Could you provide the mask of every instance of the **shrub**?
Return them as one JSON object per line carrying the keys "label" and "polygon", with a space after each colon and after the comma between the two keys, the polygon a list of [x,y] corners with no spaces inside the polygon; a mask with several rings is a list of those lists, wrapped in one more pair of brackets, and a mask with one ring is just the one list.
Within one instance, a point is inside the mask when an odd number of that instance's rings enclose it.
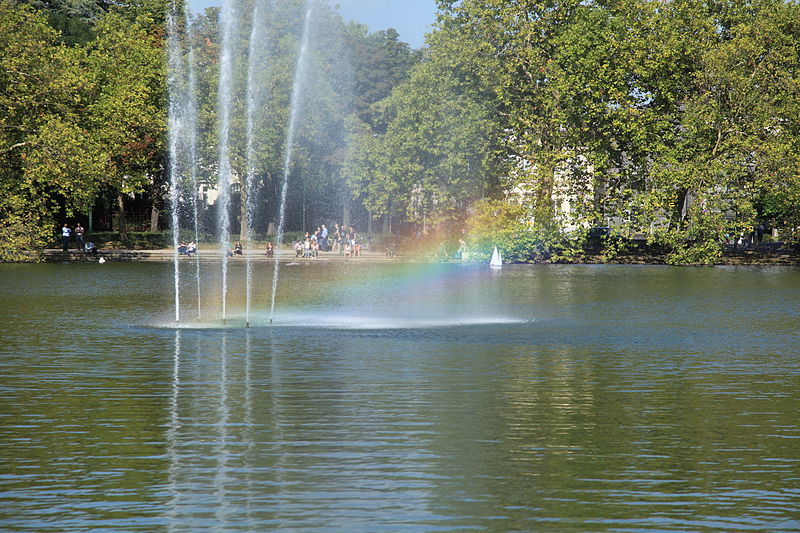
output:
{"label": "shrub", "polygon": [[49,239],[49,230],[46,225],[41,223],[35,215],[28,213],[12,213],[0,218],[0,262],[37,262],[43,259],[42,251]]}
{"label": "shrub", "polygon": [[540,261],[559,262],[571,262],[583,254],[583,247],[586,241],[586,232],[581,230],[568,233],[563,232],[554,227],[533,225],[525,222],[527,212],[524,206],[503,201],[484,199],[474,205],[474,214],[467,222],[470,238],[471,253],[490,254],[495,245],[507,262],[536,262]]}

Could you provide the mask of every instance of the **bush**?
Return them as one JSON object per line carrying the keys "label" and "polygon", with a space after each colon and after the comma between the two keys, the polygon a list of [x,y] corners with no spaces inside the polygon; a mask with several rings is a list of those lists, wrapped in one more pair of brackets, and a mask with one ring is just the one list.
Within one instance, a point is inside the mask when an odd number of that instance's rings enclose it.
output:
{"label": "bush", "polygon": [[42,251],[49,237],[49,231],[46,225],[41,223],[35,215],[28,213],[13,213],[0,220],[0,262],[37,262],[43,259]]}
{"label": "bush", "polygon": [[476,253],[488,256],[496,245],[506,262],[571,262],[583,254],[583,247],[586,241],[586,231],[579,231],[564,233],[553,227],[537,226],[524,222],[528,215],[524,206],[503,201],[484,199],[475,204],[475,213],[467,222],[470,237],[469,248],[472,255]]}
{"label": "bush", "polygon": [[[296,241],[303,240],[304,238],[305,232],[301,231],[288,231],[283,233],[283,243],[292,243]],[[272,236],[272,239],[275,240],[278,236]]]}
{"label": "bush", "polygon": [[721,213],[696,210],[690,212],[690,216],[683,227],[675,228],[661,228],[654,233],[648,243],[664,246],[668,251],[666,258],[667,264],[678,265],[698,264],[707,265],[714,264],[722,255],[724,250],[725,222]]}
{"label": "bush", "polygon": [[91,241],[99,248],[147,249],[159,249],[172,246],[171,236],[171,232],[127,232],[127,239],[122,239],[118,232],[94,232],[86,234],[85,239],[87,242]]}

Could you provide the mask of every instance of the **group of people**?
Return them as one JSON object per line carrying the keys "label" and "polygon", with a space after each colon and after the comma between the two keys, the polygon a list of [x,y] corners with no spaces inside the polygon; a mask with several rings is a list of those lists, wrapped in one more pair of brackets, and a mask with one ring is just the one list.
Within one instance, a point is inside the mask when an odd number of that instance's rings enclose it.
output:
{"label": "group of people", "polygon": [[320,251],[325,252],[331,251],[349,257],[356,257],[361,255],[361,245],[358,235],[353,227],[346,228],[336,222],[333,232],[329,233],[327,226],[323,224],[316,229],[313,233],[306,232],[303,240],[299,240],[294,243],[295,257],[301,257],[305,258],[318,257]]}
{"label": "group of people", "polygon": [[188,245],[185,241],[180,241],[179,245],[177,250],[179,255],[185,255],[190,257],[197,252],[197,245],[195,241],[191,241]]}
{"label": "group of people", "polygon": [[[307,231],[303,239],[294,242],[295,257],[314,258],[318,257],[320,252],[326,252],[331,251],[349,257],[357,257],[361,255],[362,246],[358,235],[352,225],[348,228],[336,223],[333,232],[329,232],[326,225],[322,224],[312,233]],[[179,255],[185,255],[189,257],[197,253],[197,244],[193,241],[189,243],[181,240],[177,250]],[[243,255],[243,247],[240,241],[237,241],[232,248],[228,245],[225,249],[228,256]],[[265,255],[269,258],[273,258],[275,253],[275,246],[271,241],[266,244]]]}
{"label": "group of people", "polygon": [[85,243],[85,231],[81,224],[77,223],[74,229],[70,228],[69,224],[65,223],[62,228],[62,248],[64,252],[68,252],[71,237],[74,232],[79,249],[83,250]]}
{"label": "group of people", "polygon": [[[197,245],[195,241],[193,241],[187,244],[185,241],[181,241],[178,246],[177,250],[179,255],[185,255],[189,257],[197,253]],[[237,255],[243,255],[243,247],[240,241],[237,241],[232,248],[228,245],[226,248],[226,254],[230,257]],[[266,244],[266,254],[268,258],[274,257],[274,246],[271,241]]]}
{"label": "group of people", "polygon": [[85,240],[85,230],[79,222],[74,228],[70,228],[69,224],[65,223],[61,229],[62,233],[62,248],[64,252],[68,252],[71,238],[73,233],[74,233],[79,250],[89,254],[97,255],[97,248],[93,242]]}

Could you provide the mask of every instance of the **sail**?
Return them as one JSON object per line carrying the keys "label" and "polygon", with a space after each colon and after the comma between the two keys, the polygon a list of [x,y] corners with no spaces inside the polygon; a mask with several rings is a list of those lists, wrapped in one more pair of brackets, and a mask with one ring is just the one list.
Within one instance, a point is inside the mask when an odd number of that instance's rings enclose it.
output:
{"label": "sail", "polygon": [[493,254],[490,262],[490,266],[493,267],[498,268],[502,267],[502,258],[499,252],[498,251],[497,247],[494,247]]}

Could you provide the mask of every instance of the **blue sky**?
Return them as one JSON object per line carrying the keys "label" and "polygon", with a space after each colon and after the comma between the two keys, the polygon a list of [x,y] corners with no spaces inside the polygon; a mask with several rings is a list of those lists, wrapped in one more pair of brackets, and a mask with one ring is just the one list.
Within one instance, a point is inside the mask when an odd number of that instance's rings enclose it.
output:
{"label": "blue sky", "polygon": [[[384,30],[392,26],[398,31],[401,39],[416,48],[422,46],[424,39],[424,34],[430,30],[430,26],[435,20],[436,9],[434,0],[331,0],[331,5],[339,5],[339,11],[346,21],[353,20],[366,24],[371,31]],[[221,5],[221,0],[188,0],[194,11],[201,11],[207,7]]]}

